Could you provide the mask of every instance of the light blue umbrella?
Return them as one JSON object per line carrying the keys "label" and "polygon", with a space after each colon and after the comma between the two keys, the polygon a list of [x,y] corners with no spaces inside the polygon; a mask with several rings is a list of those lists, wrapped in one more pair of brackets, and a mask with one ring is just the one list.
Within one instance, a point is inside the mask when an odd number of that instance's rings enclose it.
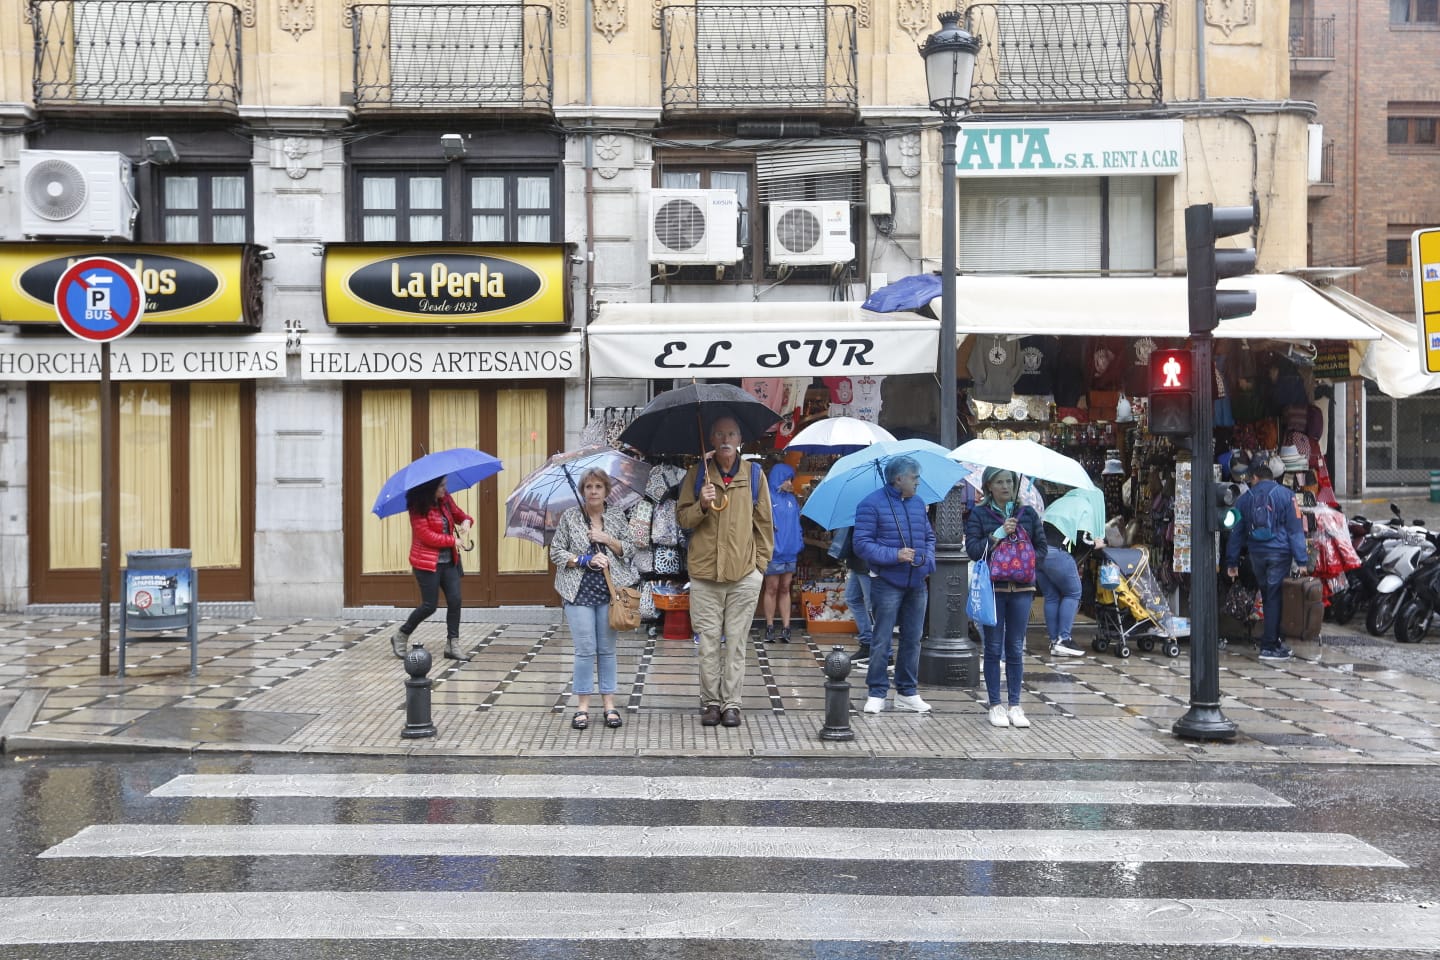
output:
{"label": "light blue umbrella", "polygon": [[446,478],[447,489],[452,493],[469,487],[503,470],[501,461],[490,454],[471,448],[455,448],[426,455],[414,461],[391,476],[382,487],[372,508],[374,514],[380,519],[406,510],[406,491],[442,476]]}
{"label": "light blue umbrella", "polygon": [[948,450],[938,444],[923,439],[877,442],[836,461],[818,485],[811,491],[802,510],[802,515],[831,530],[854,526],[857,505],[864,497],[885,485],[883,472],[886,463],[900,456],[910,456],[920,464],[920,475],[917,495],[927,504],[939,502],[947,496],[953,487],[964,479],[966,467],[947,457]]}
{"label": "light blue umbrella", "polygon": [[1100,490],[1076,488],[1055,499],[1043,512],[1043,520],[1056,528],[1072,543],[1076,542],[1080,531],[1089,532],[1096,540],[1103,536],[1106,517],[1104,495]]}

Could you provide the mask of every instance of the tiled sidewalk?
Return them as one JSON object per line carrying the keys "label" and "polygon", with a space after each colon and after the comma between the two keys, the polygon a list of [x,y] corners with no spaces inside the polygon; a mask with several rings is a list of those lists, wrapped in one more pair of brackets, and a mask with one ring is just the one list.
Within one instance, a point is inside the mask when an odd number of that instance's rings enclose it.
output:
{"label": "tiled sidewalk", "polygon": [[444,625],[427,623],[416,635],[436,657],[432,696],[437,737],[404,741],[404,670],[388,649],[389,622],[348,620],[202,620],[199,676],[190,678],[186,644],[164,639],[130,647],[126,680],[98,676],[97,622],[73,617],[0,615],[0,730],[8,751],[87,747],[438,755],[850,755],[1061,758],[1162,758],[1408,763],[1440,762],[1440,683],[1340,658],[1322,643],[1299,647],[1300,659],[1280,665],[1261,664],[1250,650],[1221,652],[1223,710],[1242,730],[1236,743],[1200,745],[1178,741],[1168,730],[1189,702],[1188,658],[1139,653],[1124,662],[1110,654],[1058,661],[1033,654],[1027,658],[1025,707],[1035,723],[1029,731],[995,730],[984,721],[983,693],[956,688],[924,688],[933,714],[862,716],[863,678],[851,677],[852,742],[822,743],[824,680],[819,665],[833,638],[796,636],[792,644],[751,644],[744,726],[736,730],[703,727],[697,722],[694,644],[633,633],[620,639],[620,700],[627,724],[617,732],[596,723],[583,732],[570,729],[570,648],[563,624],[466,623],[463,632],[474,658],[464,665],[439,658]]}

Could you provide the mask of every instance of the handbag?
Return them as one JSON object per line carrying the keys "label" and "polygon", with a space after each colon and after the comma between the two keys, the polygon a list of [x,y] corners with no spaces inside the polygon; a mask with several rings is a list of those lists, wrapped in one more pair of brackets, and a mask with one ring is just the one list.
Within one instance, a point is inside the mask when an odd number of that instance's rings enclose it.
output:
{"label": "handbag", "polygon": [[682,571],[680,551],[675,547],[659,546],[654,549],[654,573],[658,575],[679,575]]}
{"label": "handbag", "polygon": [[615,587],[608,565],[603,571],[611,596],[608,617],[611,628],[618,631],[626,631],[638,628],[641,621],[640,609],[641,591],[633,587]]}
{"label": "handbag", "polygon": [[1025,528],[1017,525],[1015,534],[1005,538],[993,546],[990,552],[989,570],[992,580],[1026,584],[1035,583],[1037,555]]}
{"label": "handbag", "polygon": [[997,621],[997,616],[993,585],[991,580],[988,562],[983,558],[971,564],[968,596],[966,608],[967,615],[972,622],[985,626],[994,626]]}
{"label": "handbag", "polygon": [[1231,584],[1222,603],[1222,608],[1226,615],[1242,624],[1252,622],[1252,616],[1255,611],[1255,596],[1254,592],[1246,588],[1237,580]]}
{"label": "handbag", "polygon": [[642,584],[640,595],[639,615],[642,620],[652,620],[657,618],[659,614],[654,601],[654,590],[652,582],[647,581]]}
{"label": "handbag", "polygon": [[679,544],[680,537],[676,511],[677,503],[673,500],[665,500],[654,507],[651,524],[650,539],[656,546],[675,546]]}
{"label": "handbag", "polygon": [[641,499],[632,507],[628,516],[628,521],[631,538],[636,547],[641,549],[648,548],[651,544],[651,527],[654,507],[648,500]]}

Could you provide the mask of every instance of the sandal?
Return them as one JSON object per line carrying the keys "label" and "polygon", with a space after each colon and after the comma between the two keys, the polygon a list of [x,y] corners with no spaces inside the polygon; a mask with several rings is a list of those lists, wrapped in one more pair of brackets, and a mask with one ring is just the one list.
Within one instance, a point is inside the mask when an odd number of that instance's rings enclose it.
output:
{"label": "sandal", "polygon": [[623,724],[622,718],[618,710],[610,709],[605,712],[605,725],[609,728],[620,728]]}
{"label": "sandal", "polygon": [[587,711],[577,711],[573,716],[571,725],[573,729],[580,730],[584,730],[588,728],[589,724],[589,716]]}

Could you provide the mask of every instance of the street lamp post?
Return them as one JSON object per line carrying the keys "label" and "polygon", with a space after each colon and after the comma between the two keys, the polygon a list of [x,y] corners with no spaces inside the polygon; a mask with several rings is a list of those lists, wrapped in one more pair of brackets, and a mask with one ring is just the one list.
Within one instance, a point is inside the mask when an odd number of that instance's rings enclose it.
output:
{"label": "street lamp post", "polygon": [[[957,265],[956,151],[960,117],[967,112],[980,40],[959,27],[959,11],[940,13],[941,30],[929,36],[919,51],[924,61],[930,106],[942,115],[942,216],[941,317],[939,351],[939,438],[946,450],[958,446],[956,379],[956,303],[955,280]],[[919,678],[925,684],[977,686],[979,680],[974,646],[969,640],[965,606],[968,584],[968,559],[965,553],[961,498],[958,487],[938,506],[936,518],[936,569],[929,586],[928,635],[922,644]]]}

